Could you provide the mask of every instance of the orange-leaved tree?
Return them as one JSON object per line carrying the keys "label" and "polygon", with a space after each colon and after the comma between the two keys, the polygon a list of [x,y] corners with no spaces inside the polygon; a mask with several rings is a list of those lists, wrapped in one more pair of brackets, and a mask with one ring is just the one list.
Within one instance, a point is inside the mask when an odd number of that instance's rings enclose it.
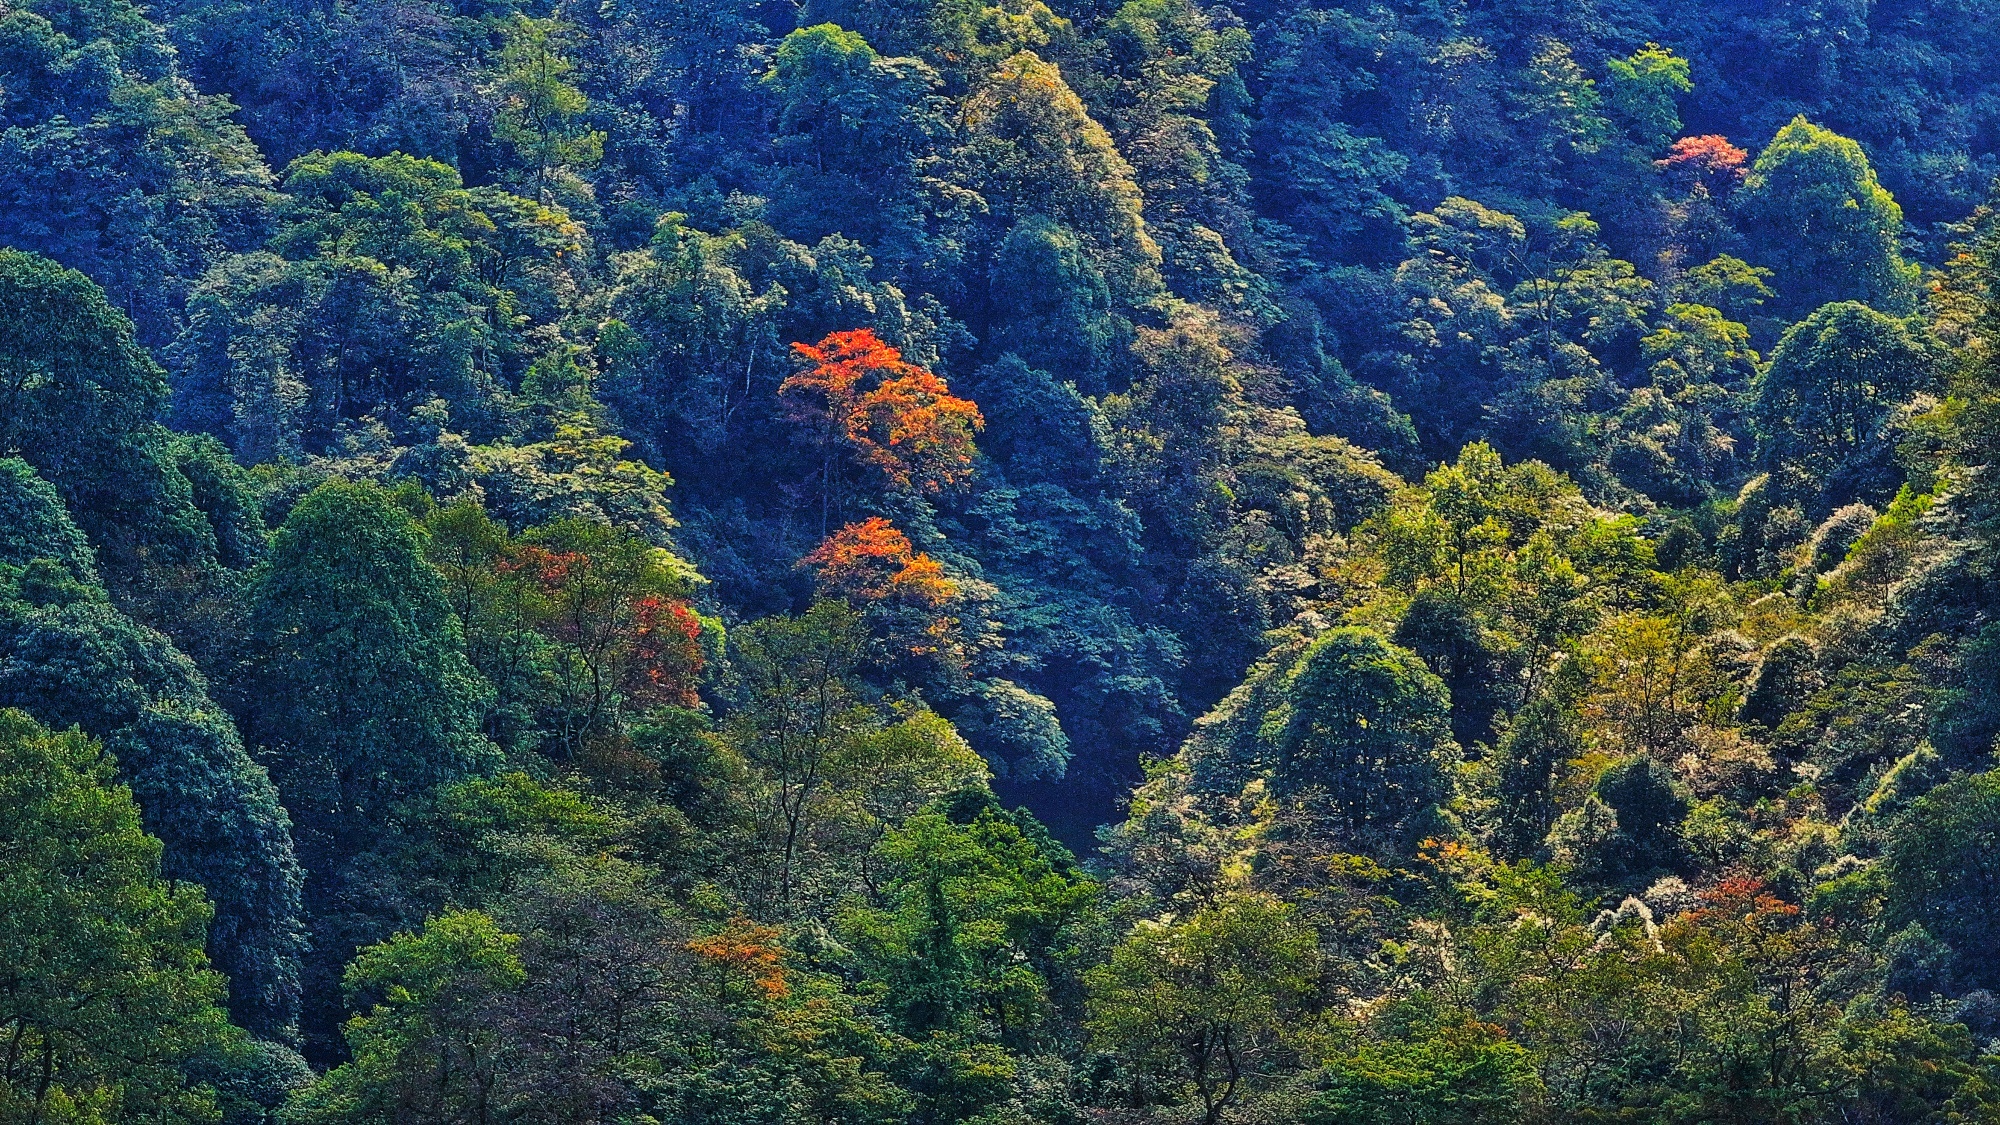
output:
{"label": "orange-leaved tree", "polygon": [[861,603],[896,601],[933,609],[940,607],[957,595],[957,589],[934,559],[916,550],[907,536],[879,515],[840,528],[802,561],[814,569],[825,591]]}
{"label": "orange-leaved tree", "polygon": [[866,328],[829,334],[816,345],[794,343],[794,350],[807,366],[784,381],[779,391],[793,420],[813,430],[821,446],[825,504],[830,508],[839,472],[838,457],[843,448],[863,466],[879,475],[885,487],[934,495],[962,483],[971,476],[975,433],[983,427],[983,418],[974,402],[952,395],[944,379],[902,358],[901,353]]}
{"label": "orange-leaved tree", "polygon": [[755,994],[771,1000],[782,999],[791,991],[783,966],[784,950],[780,942],[781,932],[775,927],[760,924],[739,916],[718,932],[691,940],[686,945],[690,951],[722,971],[721,990],[725,1000],[742,991],[740,986],[746,982],[755,988]]}
{"label": "orange-leaved tree", "polygon": [[822,595],[844,599],[862,612],[872,634],[898,659],[913,657],[928,661],[962,662],[963,656],[956,620],[948,610],[960,591],[935,559],[915,550],[909,538],[885,518],[872,517],[840,528],[800,562],[815,571]]}

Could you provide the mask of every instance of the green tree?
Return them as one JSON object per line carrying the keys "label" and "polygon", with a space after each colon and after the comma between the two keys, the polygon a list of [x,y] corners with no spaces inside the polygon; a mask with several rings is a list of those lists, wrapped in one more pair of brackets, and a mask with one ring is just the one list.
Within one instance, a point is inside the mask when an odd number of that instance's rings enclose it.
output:
{"label": "green tree", "polygon": [[315,857],[349,854],[367,843],[377,819],[402,801],[485,768],[495,757],[477,729],[487,687],[464,656],[461,626],[450,610],[439,575],[423,557],[424,535],[388,492],[376,485],[333,480],[304,497],[280,527],[250,589],[250,641],[256,656],[249,695],[256,703],[250,725],[258,742],[276,762],[280,787],[313,840]]}
{"label": "green tree", "polygon": [[1387,642],[1373,630],[1343,626],[1314,641],[1279,683],[1279,702],[1265,717],[1260,730],[1275,794],[1310,805],[1336,835],[1359,851],[1397,847],[1406,828],[1426,811],[1449,798],[1458,749],[1450,734],[1450,697],[1444,685],[1415,654]]}
{"label": "green tree", "polygon": [[588,100],[571,79],[575,68],[566,53],[572,29],[556,18],[537,19],[520,12],[499,27],[501,42],[491,89],[499,105],[494,128],[496,138],[512,147],[532,186],[532,199],[545,204],[551,201],[551,177],[588,171],[602,159],[606,134],[587,127]]}
{"label": "green tree", "polygon": [[1110,288],[1076,233],[1038,213],[1022,220],[1009,231],[995,253],[990,275],[995,291],[1009,295],[1010,314],[995,327],[991,347],[1006,350],[1031,367],[1059,373],[1086,393],[1102,393],[1118,360],[1118,344],[1129,343],[1133,332],[1131,323],[1113,312]]}
{"label": "green tree", "polygon": [[1681,131],[1681,122],[1675,98],[1693,91],[1689,60],[1674,55],[1670,50],[1650,43],[1627,58],[1606,60],[1605,100],[1636,143],[1650,153],[1662,151]]}
{"label": "green tree", "polygon": [[308,877],[305,898],[314,932],[306,973],[307,1004],[302,1025],[310,1052],[333,1053],[341,1012],[336,987],[340,968],[355,947],[380,939],[394,919],[395,886],[385,885],[372,864],[356,862],[390,839],[382,829],[409,804],[451,781],[487,771],[500,755],[479,729],[490,688],[465,657],[462,633],[437,571],[424,559],[424,534],[385,488],[333,479],[300,500],[274,536],[271,552],[251,577],[248,595],[247,662],[234,693],[248,738],[266,757],[295,824],[298,850]]}
{"label": "green tree", "polygon": [[1577,62],[1569,45],[1553,37],[1541,39],[1525,67],[1518,87],[1511,93],[1511,115],[1520,128],[1518,180],[1546,189],[1559,183],[1562,170],[1596,154],[1614,135],[1604,114],[1603,95]]}
{"label": "green tree", "polygon": [[1776,310],[1797,317],[1831,301],[1856,300],[1895,312],[1907,311],[1913,301],[1916,267],[1903,262],[1898,243],[1903,218],[1900,206],[1880,183],[1859,143],[1798,117],[1780,129],[1760,154],[1735,198],[1756,261],[1775,270]]}
{"label": "green tree", "polygon": [[18,459],[0,459],[0,693],[0,706],[19,707],[45,723],[102,738],[118,759],[120,775],[139,802],[148,832],[163,843],[162,869],[167,878],[199,883],[215,909],[207,945],[212,962],[229,978],[231,1009],[239,1023],[260,1034],[283,1037],[298,1014],[301,880],[286,813],[265,770],[247,755],[233,723],[211,698],[195,666],[162,635],[131,620],[112,605],[97,580],[89,545],[64,512],[55,490]]}
{"label": "green tree", "polygon": [[822,813],[834,761],[850,741],[872,725],[873,714],[863,701],[857,673],[865,654],[866,635],[859,616],[843,602],[822,601],[800,618],[769,618],[731,631],[731,657],[741,685],[742,701],[732,717],[732,739],[769,786],[763,830],[775,854],[774,884],[764,889],[771,901],[782,908],[791,909],[801,877],[801,856]]}
{"label": "green tree", "polygon": [[885,837],[878,849],[891,874],[883,889],[888,908],[855,910],[845,919],[873,974],[890,985],[888,1000],[908,1034],[970,1033],[1020,1050],[1034,1045],[1053,1014],[1052,978],[1064,972],[1065,953],[1076,953],[1074,928],[1095,896],[1094,886],[1061,867],[1070,857],[1026,835],[1007,815],[989,807],[963,825],[940,813],[917,814]]}
{"label": "green tree", "polygon": [[0,456],[20,457],[60,491],[66,509],[93,539],[103,562],[123,578],[146,564],[184,565],[215,561],[215,534],[195,504],[190,484],[174,464],[169,436],[157,420],[167,403],[166,375],[136,340],[132,322],[90,278],[35,255],[0,248],[0,380]]}
{"label": "green tree", "polygon": [[774,143],[787,168],[775,199],[773,222],[791,236],[809,242],[835,233],[858,239],[884,260],[906,269],[940,266],[925,229],[926,214],[945,201],[924,178],[937,170],[933,146],[948,134],[948,125],[932,89],[939,76],[915,59],[883,58],[857,33],[828,23],[794,30],[779,43],[764,83],[779,102],[778,134]]}
{"label": "green tree", "polygon": [[313,152],[292,163],[284,176],[285,204],[265,251],[229,257],[211,270],[191,297],[188,325],[169,354],[176,368],[175,424],[223,436],[242,459],[253,462],[328,451],[343,427],[365,416],[405,422],[421,408],[425,427],[492,432],[495,391],[519,379],[552,342],[538,329],[559,318],[575,281],[586,233],[564,210],[493,187],[465,188],[457,169],[397,152],[382,157]]}
{"label": "green tree", "polygon": [[1148,307],[1162,295],[1160,248],[1147,232],[1141,213],[1142,199],[1131,168],[1104,127],[1092,118],[1057,66],[1026,50],[1003,62],[964,103],[965,157],[996,216],[1010,225],[1037,213],[1070,228],[1082,242],[1119,306]]}
{"label": "green tree", "polygon": [[1892,412],[1919,392],[1936,386],[1939,374],[1939,351],[1920,324],[1891,317],[1850,300],[1824,306],[1785,332],[1768,365],[1753,382],[1751,413],[1758,435],[1757,459],[1787,496],[1804,503],[1815,518],[1854,500],[1880,502],[1892,496],[1901,480],[1884,427]]}
{"label": "green tree", "polygon": [[301,1125],[406,1118],[431,1121],[481,1123],[501,1119],[509,1108],[495,1093],[505,1067],[503,1032],[492,1010],[498,997],[520,986],[527,977],[518,952],[519,936],[502,931],[491,916],[473,911],[453,910],[430,920],[420,933],[405,933],[362,951],[347,971],[344,982],[351,1002],[363,1010],[344,1029],[353,1060],[334,1068],[287,1106],[286,1120]]}
{"label": "green tree", "polygon": [[1504,855],[1531,856],[1540,848],[1558,816],[1557,783],[1563,768],[1583,752],[1574,705],[1555,692],[1535,696],[1515,713],[1495,749],[1497,773],[1499,836],[1495,850]]}
{"label": "green tree", "polygon": [[1987,771],[1940,785],[1914,804],[1896,828],[1883,861],[1887,893],[1883,919],[1889,933],[1915,923],[1953,950],[1958,970],[1973,986],[2000,986],[2000,970],[1987,953],[2000,938],[2000,774]]}
{"label": "green tree", "polygon": [[43,254],[94,279],[111,294],[112,303],[137,322],[141,343],[156,347],[172,339],[189,286],[217,258],[255,238],[269,200],[270,171],[221,92],[202,94],[181,70],[168,34],[148,10],[124,0],[72,3],[34,1],[10,6],[0,38],[8,102],[0,117],[7,139],[0,147],[0,245]]}
{"label": "green tree", "polygon": [[1360,1043],[1334,1060],[1315,1081],[1316,1088],[1300,1118],[1309,1125],[1500,1125],[1521,1120],[1526,1101],[1539,1091],[1532,1053],[1497,1026],[1469,1020],[1440,1027],[1420,1024],[1406,1036]]}
{"label": "green tree", "polygon": [[1160,1083],[1175,1100],[1191,1098],[1199,1107],[1204,1125],[1216,1124],[1246,1093],[1268,1082],[1279,1071],[1288,1033],[1297,1027],[1316,984],[1319,954],[1316,936],[1293,916],[1293,907],[1266,897],[1234,893],[1181,920],[1141,922],[1103,964],[1089,971],[1089,1025],[1094,1041],[1150,1081]]}
{"label": "green tree", "polygon": [[215,1092],[189,1084],[180,1069],[197,1056],[227,1043],[229,1028],[218,1006],[225,982],[209,969],[202,948],[210,911],[197,888],[160,878],[160,842],[144,833],[131,793],[113,780],[114,764],[99,746],[79,733],[53,734],[16,710],[0,710],[0,1018],[9,1046],[0,1062],[0,1116],[10,1121],[97,1125],[120,1121],[200,1122],[213,1120]]}

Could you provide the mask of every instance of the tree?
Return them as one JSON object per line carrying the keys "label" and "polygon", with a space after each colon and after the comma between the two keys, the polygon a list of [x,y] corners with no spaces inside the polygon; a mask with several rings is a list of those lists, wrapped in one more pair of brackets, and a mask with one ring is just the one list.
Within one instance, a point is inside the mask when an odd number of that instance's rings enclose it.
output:
{"label": "tree", "polygon": [[368,845],[377,820],[403,801],[492,764],[494,750],[479,733],[480,708],[489,689],[464,657],[461,625],[450,611],[438,574],[423,557],[423,532],[379,485],[333,480],[308,493],[280,526],[250,588],[250,643],[257,656],[244,694],[255,705],[246,719],[259,745],[275,759],[280,789],[312,841],[307,853],[321,868]]}
{"label": "tree", "polygon": [[1261,733],[1275,795],[1309,804],[1354,851],[1367,851],[1409,844],[1400,836],[1421,814],[1449,797],[1458,749],[1450,734],[1450,698],[1445,686],[1415,654],[1386,642],[1373,630],[1343,626],[1316,639],[1279,683],[1279,702],[1263,720]]}
{"label": "tree", "polygon": [[821,473],[825,504],[832,506],[841,471],[838,459],[842,450],[878,475],[883,486],[931,496],[962,484],[970,477],[975,451],[973,436],[985,423],[974,403],[952,395],[944,381],[923,368],[903,361],[901,353],[866,328],[830,334],[816,345],[794,344],[794,351],[808,366],[785,380],[780,389],[794,421],[811,429],[822,451]]}
{"label": "tree", "polygon": [[565,55],[565,40],[572,30],[555,18],[539,19],[517,12],[499,28],[502,40],[493,87],[499,106],[494,129],[496,137],[514,148],[516,157],[531,175],[534,200],[545,204],[550,201],[550,177],[555,174],[588,171],[602,159],[606,134],[588,129],[584,121],[590,102],[570,80],[574,65]]}
{"label": "tree", "polygon": [[1533,1054],[1497,1025],[1468,1020],[1441,1027],[1421,1026],[1407,1037],[1362,1042],[1336,1059],[1316,1080],[1316,1089],[1300,1119],[1310,1125],[1499,1125],[1520,1120],[1526,1100],[1539,1092]]}
{"label": "tree", "polygon": [[889,985],[888,1001],[906,1035],[963,1034],[1022,1050],[1036,1043],[1052,1015],[1052,978],[1062,975],[1096,888],[1073,872],[1058,870],[1052,858],[1003,813],[986,808],[964,825],[933,811],[914,816],[885,836],[877,849],[890,874],[883,888],[886,908],[850,910],[844,922],[872,975]]}
{"label": "tree", "polygon": [[529,532],[496,565],[528,574],[537,591],[530,619],[549,641],[558,720],[556,730],[564,757],[573,757],[590,741],[618,729],[622,715],[660,706],[692,706],[703,659],[699,643],[701,623],[687,603],[692,581],[685,565],[667,551],[611,526],[580,520],[563,520]]}
{"label": "tree", "polygon": [[1118,345],[1132,337],[1132,324],[1114,313],[1109,286],[1077,234],[1043,215],[1033,213],[1016,224],[997,247],[989,273],[994,292],[1006,295],[1004,315],[997,316],[989,344],[994,350],[1010,352],[1029,366],[1062,374],[1065,380],[1090,393],[1102,393],[1119,360]]}
{"label": "tree", "polygon": [[1408,52],[1420,49],[1413,39],[1389,33],[1384,21],[1342,9],[1298,8],[1264,26],[1255,65],[1264,70],[1266,85],[1259,100],[1260,118],[1247,158],[1261,215],[1280,219],[1312,245],[1320,261],[1359,260],[1372,264],[1395,261],[1403,248],[1409,178],[1424,156],[1397,144],[1393,122],[1372,117],[1364,107],[1381,85],[1384,72],[1405,62]]}
{"label": "tree", "polygon": [[1733,697],[1735,686],[1717,652],[1706,640],[1727,620],[1734,609],[1721,582],[1713,575],[1690,570],[1659,578],[1655,612],[1625,612],[1611,617],[1587,642],[1600,690],[1586,710],[1604,725],[1613,744],[1628,753],[1649,754],[1663,761],[1673,761],[1691,751],[1698,728],[1716,714],[1718,700]]}
{"label": "tree", "polygon": [[1688,191],[1697,187],[1718,199],[1727,197],[1741,184],[1748,172],[1748,151],[1730,143],[1726,137],[1712,134],[1680,138],[1672,143],[1666,155],[1654,162],[1683,190]]}
{"label": "tree", "polygon": [[939,78],[931,68],[913,59],[882,58],[857,32],[825,23],[794,30],[778,44],[764,82],[780,105],[775,145],[786,166],[778,189],[774,222],[788,234],[808,243],[836,233],[865,242],[875,254],[905,270],[936,269],[952,251],[927,236],[925,217],[949,199],[925,182],[937,161],[931,149],[949,134],[949,125],[932,91]]}
{"label": "tree", "polygon": [[1675,102],[1676,97],[1693,91],[1689,61],[1651,42],[1627,58],[1606,60],[1605,100],[1636,143],[1649,152],[1659,152],[1681,129],[1681,120]]}
{"label": "tree", "polygon": [[36,252],[88,275],[110,292],[114,305],[136,321],[141,342],[155,348],[172,339],[189,286],[216,258],[255,239],[269,198],[270,170],[220,93],[204,94],[181,72],[166,30],[128,0],[104,0],[75,6],[40,1],[12,6],[7,21],[5,75],[10,98],[0,120],[0,245]]}
{"label": "tree", "polygon": [[[1160,244],[1163,279],[1175,294],[1231,310],[1269,309],[1257,278],[1240,258],[1257,253],[1258,244],[1244,171],[1238,162],[1250,124],[1244,75],[1253,57],[1253,39],[1248,27],[1188,0],[1126,0],[1097,32],[1107,48],[1100,72],[1079,83],[1093,111],[1106,125],[1133,166],[1134,178],[1144,200],[1148,234]],[[1223,136],[1235,142],[1225,154]]]}
{"label": "tree", "polygon": [[768,888],[777,905],[790,909],[797,889],[801,848],[810,842],[810,831],[822,810],[822,789],[827,785],[831,762],[849,740],[868,727],[872,715],[859,698],[854,676],[864,653],[864,636],[856,612],[839,602],[819,602],[800,619],[768,619],[733,630],[730,652],[745,695],[734,721],[734,740],[770,786],[764,829],[776,852],[775,886]]}
{"label": "tree", "polygon": [[1892,496],[1900,481],[1883,427],[1893,410],[1938,382],[1939,360],[1935,345],[1919,325],[1891,317],[1857,302],[1828,304],[1786,331],[1767,366],[1752,384],[1751,415],[1759,436],[1757,457],[1785,495],[1803,502],[1815,517],[1857,500],[1880,503]]}
{"label": "tree", "polygon": [[1696,304],[1726,312],[1738,319],[1745,318],[1776,294],[1767,284],[1772,275],[1772,270],[1753,266],[1739,258],[1728,255],[1720,255],[1706,263],[1690,269],[1682,279],[1686,297]]}
{"label": "tree", "polygon": [[364,417],[406,419],[420,407],[434,414],[441,399],[446,417],[428,417],[423,426],[490,429],[496,382],[517,380],[550,347],[543,327],[557,317],[577,277],[585,230],[559,207],[490,187],[466,188],[456,168],[397,152],[382,157],[314,152],[293,161],[284,178],[285,205],[265,250],[226,258],[207,274],[190,300],[189,324],[170,353],[176,369],[174,412],[177,425],[223,436],[239,456],[252,462],[329,450],[342,427]]}
{"label": "tree", "polygon": [[1497,767],[1499,838],[1495,850],[1505,856],[1532,856],[1542,845],[1558,816],[1557,785],[1562,769],[1583,753],[1573,702],[1552,691],[1535,696],[1515,712],[1494,751]]}
{"label": "tree", "polygon": [[1797,317],[1831,301],[1856,300],[1894,312],[1906,311],[1911,305],[1917,268],[1903,262],[1898,245],[1903,215],[1900,206],[1879,182],[1859,144],[1808,121],[1801,115],[1779,130],[1755,161],[1734,200],[1757,261],[1775,269],[1779,311]]}
{"label": "tree", "polygon": [[611,300],[613,319],[600,330],[600,351],[606,363],[605,400],[684,478],[740,432],[754,415],[749,408],[770,397],[789,369],[780,331],[790,294],[772,278],[759,290],[745,274],[746,240],[741,233],[713,236],[686,227],[681,216],[669,213],[656,227],[649,247],[621,259]]}
{"label": "tree", "polygon": [[1092,118],[1057,66],[1027,50],[1003,61],[964,103],[965,158],[971,162],[978,187],[1007,227],[1038,213],[1066,227],[1080,239],[1117,305],[1126,308],[1148,308],[1162,295],[1161,254],[1141,215],[1142,199],[1131,168],[1103,126]]}
{"label": "tree", "polygon": [[2000,935],[2000,815],[2000,774],[1984,772],[1943,784],[1917,801],[1894,831],[1884,858],[1886,897],[1883,921],[1889,933],[1916,924],[1954,951],[1956,970],[1972,985],[1990,988],[2000,984],[2000,969],[1988,954]]}
{"label": "tree", "polygon": [[1094,1041],[1123,1059],[1140,1076],[1163,1083],[1174,1098],[1192,1097],[1201,1106],[1203,1125],[1214,1125],[1248,1091],[1268,1080],[1316,984],[1318,948],[1314,933],[1294,918],[1292,906],[1262,896],[1233,893],[1181,920],[1141,922],[1103,964],[1088,971],[1089,1025]]}
{"label": "tree", "polygon": [[228,1026],[218,1006],[226,987],[203,956],[203,937],[210,913],[199,889],[160,878],[160,842],[144,833],[131,793],[113,780],[114,764],[98,745],[79,733],[53,734],[17,710],[0,710],[0,1022],[9,1045],[0,1063],[0,1117],[20,1122],[207,1121],[213,1110],[214,1091],[189,1084],[180,1069],[197,1056],[228,1043]]}
{"label": "tree", "polygon": [[233,695],[248,738],[265,756],[294,821],[298,850],[307,875],[305,897],[313,930],[303,1025],[309,1055],[334,1057],[342,1012],[336,990],[340,969],[355,948],[386,936],[381,898],[395,893],[362,858],[384,843],[383,824],[446,783],[489,770],[500,756],[479,727],[491,689],[466,658],[461,625],[451,612],[440,577],[423,556],[423,534],[391,493],[379,486],[333,479],[313,490],[290,512],[248,585],[247,661]]}
{"label": "tree", "polygon": [[131,319],[109,303],[103,290],[86,276],[35,255],[0,248],[0,382],[0,457],[20,457],[60,491],[66,509],[92,538],[102,561],[122,579],[143,565],[214,563],[215,533],[194,504],[189,483],[172,462],[167,432],[157,422],[167,400],[166,375],[136,340]]}
{"label": "tree", "polygon": [[507,1108],[496,1090],[504,1071],[504,1030],[493,1017],[497,996],[522,985],[526,975],[518,953],[519,936],[502,931],[490,915],[455,909],[429,921],[420,933],[404,933],[363,951],[348,968],[344,983],[351,1000],[363,1009],[344,1029],[354,1059],[331,1070],[288,1109],[288,1119],[311,1124],[374,1120],[384,1115],[413,1115],[425,1120],[479,1123],[497,1119]]}
{"label": "tree", "polygon": [[958,591],[933,558],[914,550],[907,536],[882,517],[872,517],[860,523],[850,524],[838,530],[801,561],[815,570],[824,589],[835,595],[844,596],[862,604],[887,599],[906,601],[934,610],[953,599]]}
{"label": "tree", "polygon": [[1551,36],[1538,42],[1520,83],[1510,98],[1513,119],[1521,125],[1522,149],[1517,155],[1519,180],[1545,189],[1558,183],[1560,172],[1597,153],[1614,135],[1603,113],[1603,100],[1595,82],[1584,74],[1569,45]]}
{"label": "tree", "polygon": [[164,876],[200,884],[215,909],[207,946],[211,960],[229,979],[231,1011],[240,1024],[264,1036],[285,1037],[297,1016],[303,936],[300,921],[301,876],[293,850],[289,819],[266,772],[246,753],[233,723],[211,698],[197,668],[168,639],[117,611],[98,582],[89,545],[63,509],[56,492],[19,459],[0,459],[0,681],[0,706],[18,707],[50,726],[75,727],[105,742],[118,759],[119,775],[139,802],[146,830],[161,841]]}

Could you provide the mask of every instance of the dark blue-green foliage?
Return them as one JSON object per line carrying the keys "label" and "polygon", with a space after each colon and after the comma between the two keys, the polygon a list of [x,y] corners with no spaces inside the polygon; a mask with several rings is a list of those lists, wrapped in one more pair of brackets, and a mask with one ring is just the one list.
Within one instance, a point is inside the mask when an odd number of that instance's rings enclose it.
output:
{"label": "dark blue-green foliage", "polygon": [[[231,1011],[246,1027],[266,1035],[285,1036],[297,1015],[303,933],[300,916],[301,873],[293,854],[289,818],[264,768],[248,756],[228,715],[210,699],[204,678],[165,636],[134,622],[112,605],[96,581],[91,552],[53,490],[19,459],[0,459],[0,511],[8,514],[0,540],[0,704],[20,708],[52,728],[75,726],[104,741],[141,806],[147,830],[164,841],[163,872],[202,885],[217,910],[208,940],[212,958],[229,979]],[[50,563],[61,567],[60,581],[50,580]]]}

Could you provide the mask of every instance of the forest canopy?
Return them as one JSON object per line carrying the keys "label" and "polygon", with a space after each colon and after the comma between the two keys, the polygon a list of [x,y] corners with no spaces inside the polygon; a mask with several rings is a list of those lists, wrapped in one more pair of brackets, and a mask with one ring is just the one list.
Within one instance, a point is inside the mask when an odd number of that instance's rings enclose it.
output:
{"label": "forest canopy", "polygon": [[52,1125],[1259,1125],[2000,1122],[2000,469],[2000,4],[1425,0],[320,0],[0,0],[0,1120]]}

